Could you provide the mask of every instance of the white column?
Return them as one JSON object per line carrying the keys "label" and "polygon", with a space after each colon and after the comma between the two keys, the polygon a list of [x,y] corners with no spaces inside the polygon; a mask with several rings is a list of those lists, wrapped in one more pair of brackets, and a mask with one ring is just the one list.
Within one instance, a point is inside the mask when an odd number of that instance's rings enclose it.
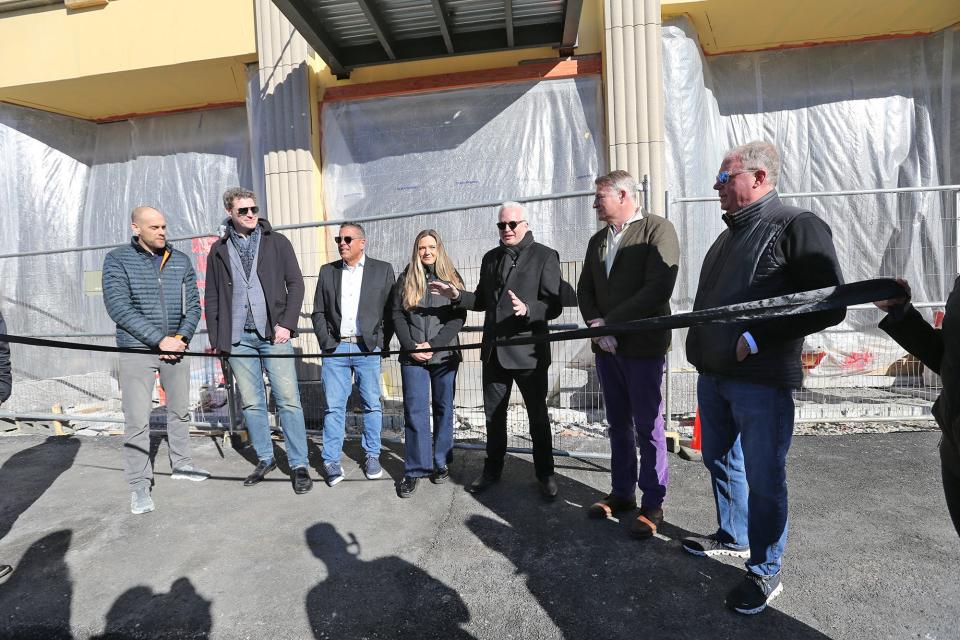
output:
{"label": "white column", "polygon": [[664,137],[660,0],[605,0],[604,24],[606,45],[604,53],[606,88],[606,101],[610,168],[628,170],[639,182],[645,174],[650,177],[650,207],[653,212],[662,214],[665,183],[663,173],[664,161]]}

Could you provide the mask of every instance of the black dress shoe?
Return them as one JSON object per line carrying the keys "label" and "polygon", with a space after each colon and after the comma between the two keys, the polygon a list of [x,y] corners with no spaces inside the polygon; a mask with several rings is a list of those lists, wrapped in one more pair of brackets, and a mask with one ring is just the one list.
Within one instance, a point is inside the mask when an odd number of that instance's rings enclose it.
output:
{"label": "black dress shoe", "polygon": [[449,476],[449,470],[447,466],[443,466],[435,469],[430,479],[432,483],[436,484],[440,484],[445,483]]}
{"label": "black dress shoe", "polygon": [[404,476],[399,484],[399,494],[401,498],[409,498],[417,490],[418,478],[416,477]]}
{"label": "black dress shoe", "polygon": [[500,475],[494,475],[484,472],[482,475],[466,487],[466,491],[472,493],[479,493],[484,491],[500,481]]}
{"label": "black dress shoe", "polygon": [[292,480],[294,492],[297,494],[303,494],[309,492],[312,488],[313,484],[313,480],[310,478],[309,471],[306,467],[299,467],[293,470],[293,480]]}
{"label": "black dress shoe", "polygon": [[268,473],[276,469],[276,463],[272,461],[268,463],[260,460],[254,470],[244,481],[244,486],[252,486],[262,481]]}
{"label": "black dress shoe", "polygon": [[553,501],[557,498],[558,492],[558,487],[553,475],[538,480],[540,493],[543,498],[548,501]]}

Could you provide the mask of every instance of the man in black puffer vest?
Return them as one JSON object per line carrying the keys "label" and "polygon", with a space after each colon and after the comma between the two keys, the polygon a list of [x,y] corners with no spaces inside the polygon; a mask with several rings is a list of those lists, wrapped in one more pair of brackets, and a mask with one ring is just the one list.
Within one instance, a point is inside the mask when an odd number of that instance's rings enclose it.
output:
{"label": "man in black puffer vest", "polygon": [[430,291],[454,300],[454,307],[484,312],[483,345],[481,349],[483,398],[486,421],[487,455],[482,475],[466,489],[473,493],[483,491],[500,480],[507,446],[506,418],[512,384],[516,382],[527,408],[535,469],[541,494],[548,502],[556,499],[558,491],[554,476],[552,439],[546,402],[550,356],[549,343],[493,347],[494,340],[547,334],[547,322],[559,316],[562,310],[560,295],[561,274],[558,252],[535,241],[528,224],[526,208],[514,201],[501,204],[497,225],[500,237],[500,246],[487,252],[481,262],[479,282],[474,292],[462,291],[447,283],[432,281]]}
{"label": "man in black puffer vest", "polygon": [[[687,339],[687,358],[699,371],[697,393],[702,425],[702,449],[704,462],[710,472],[719,528],[710,536],[684,538],[683,549],[697,556],[727,555],[747,558],[745,579],[727,595],[726,606],[742,614],[758,613],[783,590],[780,578],[781,559],[787,538],[788,512],[785,464],[793,430],[794,410],[792,391],[802,385],[801,350],[805,336],[841,322],[846,314],[842,309],[751,323],[722,323],[690,328]],[[843,283],[829,227],[810,211],[782,204],[775,189],[781,163],[775,146],[757,140],[733,149],[725,155],[713,189],[718,190],[727,228],[706,252],[693,310],[745,302]]]}

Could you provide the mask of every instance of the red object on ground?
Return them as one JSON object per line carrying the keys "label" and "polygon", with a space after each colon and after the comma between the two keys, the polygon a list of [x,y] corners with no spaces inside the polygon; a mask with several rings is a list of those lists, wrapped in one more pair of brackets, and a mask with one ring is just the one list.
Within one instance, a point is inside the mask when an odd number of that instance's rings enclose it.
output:
{"label": "red object on ground", "polygon": [[693,429],[693,435],[689,445],[691,449],[701,450],[701,424],[699,408],[697,406]]}
{"label": "red object on ground", "polygon": [[166,405],[166,397],[165,392],[160,381],[159,371],[156,374],[156,382],[158,393],[159,401],[159,405],[164,406]]}
{"label": "red object on ground", "polygon": [[937,310],[934,314],[934,327],[938,329],[942,328],[942,324],[945,313],[943,310]]}

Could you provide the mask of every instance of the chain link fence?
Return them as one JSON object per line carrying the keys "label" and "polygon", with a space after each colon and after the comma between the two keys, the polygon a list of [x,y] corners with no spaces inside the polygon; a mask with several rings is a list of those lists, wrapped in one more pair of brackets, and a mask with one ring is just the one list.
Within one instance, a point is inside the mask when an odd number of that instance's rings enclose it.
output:
{"label": "chain link fence", "polygon": [[[808,338],[803,356],[807,374],[803,388],[796,392],[798,422],[929,419],[931,403],[940,391],[939,380],[875,328],[882,315],[872,304],[849,308],[845,324]],[[122,433],[116,355],[13,345],[14,394],[0,412],[10,430],[17,420],[47,420],[59,415],[89,432]],[[99,287],[100,266],[110,247],[74,247],[76,272],[57,272],[64,262],[40,251],[3,259],[17,259],[19,268],[75,280],[84,291],[84,324],[73,323],[70,309],[59,308],[56,298],[19,291],[5,300],[10,333],[96,345],[114,345],[113,325],[103,308]],[[498,241],[493,225],[496,208],[485,203],[462,208],[386,216],[365,222],[369,255],[390,261],[398,274],[410,259],[413,236],[408,230],[413,216],[419,228],[438,228],[468,288],[476,286],[481,255]],[[603,405],[588,340],[551,343],[549,407],[556,449],[586,455],[608,453]],[[916,282],[914,303],[935,325],[942,318],[943,302],[956,274],[958,186],[924,189],[943,198],[942,234],[923,238],[918,246],[887,246],[885,268],[862,277],[904,275]],[[583,326],[573,295],[587,238],[596,230],[595,224],[551,223],[550,209],[559,198],[567,201],[565,207],[590,211],[590,191],[527,200],[536,239],[560,250],[567,307],[551,325],[556,330]],[[668,214],[681,236],[681,275],[673,302],[674,313],[690,310],[700,263],[712,237],[688,231],[707,217],[717,218],[717,207],[709,198],[680,198],[669,201]],[[310,321],[319,266],[336,258],[333,242],[337,224],[317,223],[280,228],[295,245],[304,275],[307,292],[295,347],[302,355],[319,352]],[[239,415],[231,419],[229,381],[217,358],[191,358],[190,404],[197,429],[218,431],[242,431]],[[481,444],[485,435],[479,350],[465,350],[457,381],[455,431],[458,442]],[[686,330],[676,330],[663,383],[671,425],[686,424],[696,411],[696,372],[686,363],[683,347]],[[321,358],[303,357],[297,363],[307,427],[314,435],[321,430],[325,404],[320,374]],[[383,361],[384,439],[401,440],[404,431],[399,363],[392,358]],[[823,204],[829,199],[862,197],[864,192],[839,192],[832,194],[782,194],[822,215],[836,232],[841,225],[858,225]],[[509,447],[529,448],[526,415],[519,392],[514,389],[508,414]],[[215,235],[173,240],[171,245],[193,257],[202,294],[208,252]],[[858,248],[836,243],[845,274],[859,275]],[[483,314],[470,312],[460,342],[479,342]],[[359,435],[362,417],[356,395],[350,399],[347,434]],[[209,347],[202,319],[189,349],[199,352]],[[158,426],[165,421],[163,392],[157,385],[155,415]],[[902,190],[870,190],[870,198],[902,198]],[[407,251],[385,241],[402,233],[410,235]],[[471,232],[447,236],[445,229]]]}

